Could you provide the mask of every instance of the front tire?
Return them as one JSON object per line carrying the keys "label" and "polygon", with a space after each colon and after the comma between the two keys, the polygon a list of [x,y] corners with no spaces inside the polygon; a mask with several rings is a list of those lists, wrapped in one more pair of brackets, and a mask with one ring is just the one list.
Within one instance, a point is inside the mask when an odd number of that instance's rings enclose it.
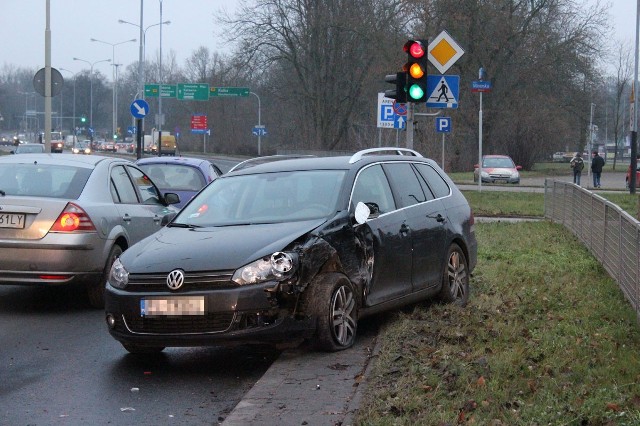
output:
{"label": "front tire", "polygon": [[466,306],[469,296],[469,274],[468,265],[465,254],[459,246],[455,243],[450,246],[447,257],[447,262],[443,272],[442,285],[439,297],[442,302],[448,303],[452,303],[459,306]]}
{"label": "front tire", "polygon": [[342,275],[333,273],[326,275],[312,283],[305,293],[304,306],[308,315],[316,318],[316,331],[311,342],[316,349],[333,352],[346,349],[354,345],[357,329],[357,319],[358,307],[353,287],[347,278]]}
{"label": "front tire", "polygon": [[97,309],[101,309],[104,308],[104,294],[111,267],[115,261],[123,252],[122,248],[119,245],[115,244],[112,248],[106,262],[101,279],[97,281],[88,283],[86,289],[90,306]]}

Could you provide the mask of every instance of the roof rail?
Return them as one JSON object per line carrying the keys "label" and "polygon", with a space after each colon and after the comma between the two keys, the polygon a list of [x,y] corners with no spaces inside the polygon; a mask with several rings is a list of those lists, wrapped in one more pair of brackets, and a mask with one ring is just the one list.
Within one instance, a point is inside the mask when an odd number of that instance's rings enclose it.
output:
{"label": "roof rail", "polygon": [[350,158],[349,163],[352,164],[360,160],[367,155],[375,154],[382,155],[380,154],[395,155],[407,155],[417,157],[423,157],[421,154],[414,150],[405,148],[389,147],[381,147],[379,148],[372,148],[359,151]]}
{"label": "roof rail", "polygon": [[315,155],[299,154],[280,154],[278,155],[264,156],[251,158],[243,161],[237,164],[230,169],[227,173],[234,171],[244,169],[256,165],[275,161],[289,159],[293,159],[311,157],[315,157]]}

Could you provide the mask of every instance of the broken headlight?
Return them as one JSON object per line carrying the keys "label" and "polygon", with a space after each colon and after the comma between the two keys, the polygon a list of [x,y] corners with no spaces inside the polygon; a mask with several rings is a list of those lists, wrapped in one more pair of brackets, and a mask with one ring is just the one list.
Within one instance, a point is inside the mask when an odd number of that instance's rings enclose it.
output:
{"label": "broken headlight", "polygon": [[279,281],[291,277],[294,273],[297,267],[297,257],[294,253],[276,252],[269,256],[267,256],[236,270],[232,278],[233,281],[241,285],[254,284],[269,281]]}

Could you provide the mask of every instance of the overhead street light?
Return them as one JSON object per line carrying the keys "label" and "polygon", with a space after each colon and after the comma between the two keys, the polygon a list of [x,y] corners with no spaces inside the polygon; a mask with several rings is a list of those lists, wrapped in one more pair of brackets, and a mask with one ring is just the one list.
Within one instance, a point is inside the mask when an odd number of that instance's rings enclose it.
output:
{"label": "overhead street light", "polygon": [[[171,20],[163,21],[148,26],[142,30],[142,37],[140,41],[140,45],[142,54],[141,58],[142,60],[142,65],[141,69],[144,70],[144,64],[146,61],[146,32],[151,28],[157,26],[163,25],[167,25],[171,24]],[[140,98],[144,98],[144,89],[143,85],[144,77],[142,74],[140,77],[140,85],[139,90],[141,91]],[[140,25],[124,20],[120,19],[119,18],[118,23],[132,25],[140,29]]]}
{"label": "overhead street light", "polygon": [[[117,130],[117,96],[116,94],[118,85],[117,74],[117,67],[114,66],[113,75],[114,88],[112,92],[112,137],[115,137]],[[97,42],[105,44],[112,46],[112,64],[115,65],[115,47],[122,44],[137,41],[135,38],[116,43],[113,43],[93,38],[89,39],[93,42]]]}
{"label": "overhead street light", "polygon": [[86,63],[90,66],[90,112],[89,125],[91,129],[91,133],[90,138],[93,143],[93,125],[92,121],[93,101],[93,69],[96,64],[104,62],[111,62],[111,59],[100,60],[93,62],[88,61],[80,58],[74,57],[73,60],[80,61]]}

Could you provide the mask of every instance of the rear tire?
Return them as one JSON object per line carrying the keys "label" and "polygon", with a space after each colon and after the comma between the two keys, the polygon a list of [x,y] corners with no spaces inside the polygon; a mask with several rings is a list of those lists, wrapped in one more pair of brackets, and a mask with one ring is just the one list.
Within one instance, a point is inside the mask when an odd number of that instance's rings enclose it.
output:
{"label": "rear tire", "polygon": [[115,261],[123,252],[122,248],[119,245],[115,244],[112,248],[106,262],[102,277],[99,281],[88,283],[86,287],[87,294],[90,306],[97,309],[101,309],[104,308],[104,294],[111,267]]}
{"label": "rear tire", "polygon": [[469,296],[469,276],[468,265],[465,254],[459,246],[455,243],[450,246],[447,257],[447,261],[443,273],[442,282],[442,286],[440,291],[439,298],[442,302],[448,303],[452,303],[459,306],[466,306]]}
{"label": "rear tire", "polygon": [[333,273],[325,275],[312,283],[305,293],[304,305],[306,313],[316,319],[316,330],[311,342],[316,349],[333,352],[346,349],[354,345],[357,329],[357,319],[358,307],[353,287],[347,278],[340,274]]}

